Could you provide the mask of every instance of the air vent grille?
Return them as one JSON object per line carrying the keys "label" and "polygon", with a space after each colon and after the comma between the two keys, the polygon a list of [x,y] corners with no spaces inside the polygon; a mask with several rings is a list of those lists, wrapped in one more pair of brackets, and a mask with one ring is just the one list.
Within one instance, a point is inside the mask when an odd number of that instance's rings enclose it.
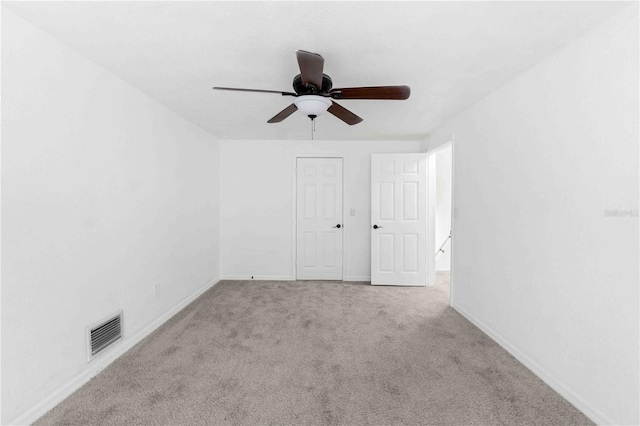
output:
{"label": "air vent grille", "polygon": [[90,359],[97,355],[97,354],[122,337],[122,312],[119,312],[114,316],[89,329],[89,339]]}

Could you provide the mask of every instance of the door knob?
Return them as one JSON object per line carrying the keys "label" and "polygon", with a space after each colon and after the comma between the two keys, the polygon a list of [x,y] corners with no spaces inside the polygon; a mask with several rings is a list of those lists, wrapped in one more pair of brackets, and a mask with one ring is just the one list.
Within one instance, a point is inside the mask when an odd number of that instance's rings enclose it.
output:
{"label": "door knob", "polygon": [[373,225],[373,229],[383,228],[381,227],[383,226],[379,226],[375,224]]}
{"label": "door knob", "polygon": [[337,224],[336,226],[333,226],[333,228],[341,228],[341,224]]}

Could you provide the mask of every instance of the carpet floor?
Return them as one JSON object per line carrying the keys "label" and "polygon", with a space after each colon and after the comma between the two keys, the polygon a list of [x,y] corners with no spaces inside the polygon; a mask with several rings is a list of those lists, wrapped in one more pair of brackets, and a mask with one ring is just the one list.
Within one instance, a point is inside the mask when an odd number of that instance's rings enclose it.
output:
{"label": "carpet floor", "polygon": [[449,296],[448,284],[442,282],[427,288],[381,287],[360,283],[316,281],[283,282],[253,281],[221,281],[35,423],[39,425],[361,425],[569,425],[593,424],[582,414],[482,332],[448,306]]}

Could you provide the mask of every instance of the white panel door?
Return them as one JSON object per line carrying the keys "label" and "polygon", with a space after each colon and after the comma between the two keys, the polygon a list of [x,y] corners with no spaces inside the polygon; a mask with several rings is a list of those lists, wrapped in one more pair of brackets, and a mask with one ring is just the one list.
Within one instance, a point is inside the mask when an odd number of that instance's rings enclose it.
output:
{"label": "white panel door", "polygon": [[297,227],[296,246],[297,280],[342,280],[343,258],[343,214],[342,210],[343,200],[343,164],[341,158],[297,158],[296,203]]}
{"label": "white panel door", "polygon": [[371,284],[378,285],[422,286],[427,285],[427,198],[428,194],[427,177],[427,153],[419,154],[372,154],[371,263]]}

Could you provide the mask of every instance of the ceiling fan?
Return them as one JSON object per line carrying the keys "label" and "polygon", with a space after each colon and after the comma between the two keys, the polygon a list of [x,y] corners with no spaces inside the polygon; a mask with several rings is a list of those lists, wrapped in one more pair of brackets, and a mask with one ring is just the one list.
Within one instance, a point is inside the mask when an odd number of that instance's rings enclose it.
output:
{"label": "ceiling fan", "polygon": [[406,100],[410,94],[410,89],[407,85],[393,86],[359,87],[333,89],[331,77],[323,73],[324,58],[318,54],[302,50],[297,50],[296,54],[301,74],[296,75],[293,80],[293,86],[294,92],[223,87],[216,87],[212,89],[250,92],[277,93],[283,96],[292,96],[296,98],[293,103],[270,119],[268,123],[279,123],[298,110],[313,120],[321,114],[327,111],[349,125],[354,125],[364,120],[336,102],[333,99],[400,100]]}

